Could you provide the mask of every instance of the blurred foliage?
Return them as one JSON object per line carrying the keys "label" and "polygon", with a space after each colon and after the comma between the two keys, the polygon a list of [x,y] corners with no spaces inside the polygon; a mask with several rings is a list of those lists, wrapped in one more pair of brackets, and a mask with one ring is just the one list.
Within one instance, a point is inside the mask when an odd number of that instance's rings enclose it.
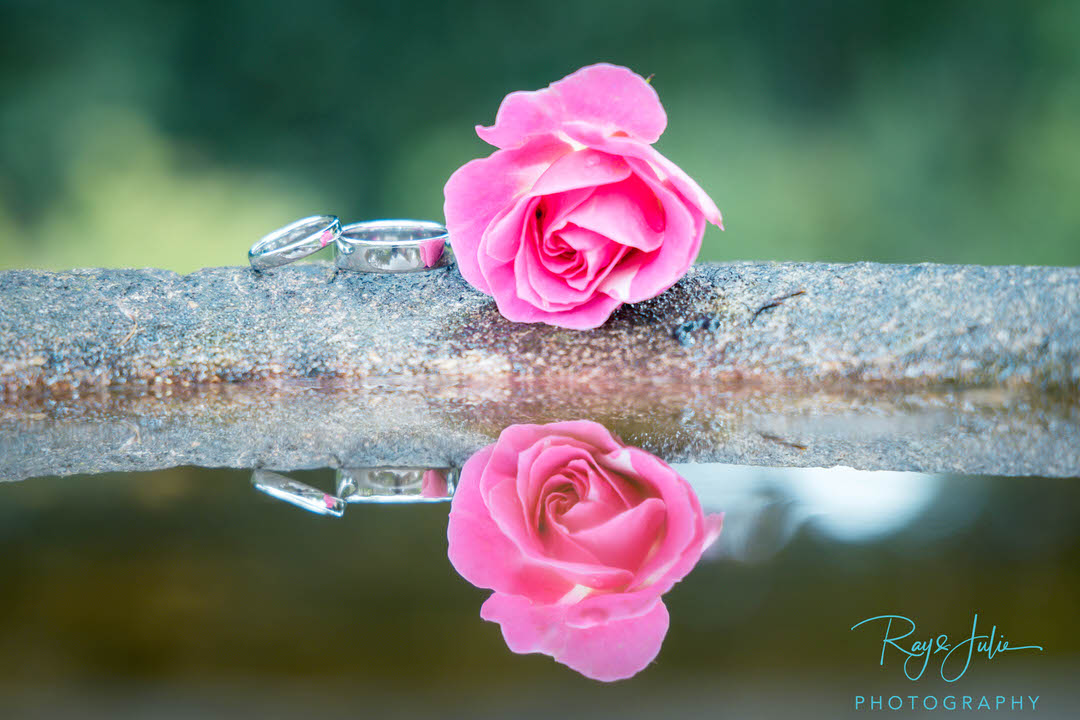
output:
{"label": "blurred foliage", "polygon": [[490,122],[506,92],[541,87],[586,64],[606,59],[651,74],[671,120],[659,148],[699,180],[724,211],[728,232],[709,229],[701,258],[1080,264],[1080,3],[950,2],[866,2],[859,0],[692,2],[488,3],[207,0],[95,2],[0,0],[0,267],[159,266],[186,271],[210,265],[243,263],[247,246],[260,235],[299,216],[332,211],[347,219],[396,216],[442,218],[442,183],[458,165],[490,151],[471,129]]}

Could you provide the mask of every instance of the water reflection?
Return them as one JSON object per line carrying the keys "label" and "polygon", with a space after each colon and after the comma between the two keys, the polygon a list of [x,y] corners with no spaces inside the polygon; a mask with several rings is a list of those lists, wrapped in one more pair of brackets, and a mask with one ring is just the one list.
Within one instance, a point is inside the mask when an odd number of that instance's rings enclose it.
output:
{"label": "water reflection", "polygon": [[259,469],[253,471],[252,484],[256,489],[270,496],[316,514],[342,517],[346,506],[353,503],[423,503],[448,501],[453,496],[458,470],[451,468],[396,467],[365,467],[361,468],[343,468],[336,471],[336,493],[332,494],[275,472]]}
{"label": "water reflection", "polygon": [[[480,617],[499,625],[507,648],[516,653],[542,653],[587,677],[608,682],[637,675],[658,656],[671,623],[663,596],[698,564],[718,536],[723,513],[724,535],[707,554],[736,566],[765,565],[804,530],[833,542],[862,546],[919,524],[919,537],[934,537],[934,523],[954,534],[972,519],[955,509],[976,507],[960,482],[948,488],[956,503],[935,502],[946,492],[946,477],[916,473],[859,471],[848,468],[766,468],[713,463],[668,465],[655,455],[625,443],[601,424],[585,420],[541,425],[514,424],[504,429],[496,442],[476,452],[462,467],[399,466],[349,467],[325,471],[325,484],[310,473],[303,481],[260,468],[250,478],[256,490],[317,515],[342,517],[349,504],[425,504],[451,501],[447,531],[449,560],[458,573],[472,584],[493,591],[480,608]],[[754,604],[755,589],[741,586],[739,596]],[[402,515],[392,522],[413,522]]]}
{"label": "water reflection", "polygon": [[[693,486],[704,515],[724,509],[724,530],[691,573],[663,598],[671,620],[657,661],[616,689],[592,682],[542,656],[511,658],[497,626],[477,620],[478,610],[492,591],[478,591],[454,572],[445,554],[448,504],[420,503],[389,508],[373,502],[347,506],[350,523],[289,509],[250,488],[251,471],[186,467],[154,472],[37,479],[0,486],[0,692],[7,717],[48,716],[48,711],[19,713],[18,705],[55,708],[56,716],[124,717],[169,714],[236,717],[240,704],[272,717],[393,715],[412,702],[417,716],[521,717],[550,715],[550,697],[575,708],[575,715],[640,716],[712,706],[734,717],[841,717],[853,693],[903,690],[880,672],[867,641],[847,629],[871,614],[895,611],[947,632],[962,631],[974,612],[1049,648],[1045,656],[1006,659],[965,681],[965,691],[1027,691],[1045,696],[1048,707],[1075,707],[1078,631],[1074,618],[1080,577],[1080,484],[1060,479],[861,474],[845,469],[768,468],[714,463],[670,466]],[[338,496],[335,470],[300,459],[284,473],[322,493]],[[456,458],[431,440],[399,465],[435,468]],[[318,606],[327,632],[312,632],[296,612]],[[848,530],[861,514],[869,520],[856,533]],[[210,690],[193,678],[222,678]],[[653,448],[662,459],[681,457],[678,452]],[[842,497],[853,492],[867,495],[856,503]]]}
{"label": "water reflection", "polygon": [[864,542],[888,536],[904,528],[927,512],[942,491],[944,476],[910,472],[863,471],[845,467],[819,468],[766,468],[750,466],[710,464],[674,464],[674,468],[692,484],[706,510],[716,508],[725,510],[725,538],[717,552],[741,562],[761,562],[777,553],[800,528],[808,527],[842,542]]}
{"label": "water reflection", "polygon": [[450,500],[453,495],[458,471],[452,468],[393,467],[347,468],[337,470],[337,495],[346,503],[372,502],[381,503],[439,502]]}
{"label": "water reflection", "polygon": [[514,653],[543,653],[593,679],[624,679],[638,673],[658,655],[670,621],[661,596],[692,569],[718,535],[722,516],[728,529],[715,554],[740,562],[759,563],[775,555],[805,525],[843,542],[861,542],[888,535],[908,525],[926,511],[940,490],[941,478],[925,474],[861,471],[845,468],[766,468],[713,464],[668,465],[654,455],[624,443],[599,423],[584,421],[509,426],[493,444],[475,453],[462,468],[413,466],[341,468],[335,471],[333,493],[270,471],[256,470],[251,478],[256,489],[308,511],[340,518],[351,503],[431,503],[453,499],[448,526],[449,557],[456,570],[474,585],[495,591],[482,606],[481,618],[500,624],[505,642]]}
{"label": "water reflection", "polygon": [[252,484],[256,489],[278,499],[317,514],[342,517],[345,506],[344,501],[309,485],[305,484],[283,475],[269,471],[257,469],[252,474]]}
{"label": "water reflection", "polygon": [[515,653],[543,653],[590,678],[610,682],[635,676],[657,656],[669,626],[669,615],[661,596],[693,569],[704,551],[719,535],[723,515],[705,515],[691,485],[662,460],[643,450],[625,444],[600,424],[584,420],[543,425],[513,425],[503,430],[496,442],[473,455],[465,464],[451,509],[448,529],[449,557],[456,570],[473,585],[495,591],[481,607],[482,618],[499,624],[508,647]]}

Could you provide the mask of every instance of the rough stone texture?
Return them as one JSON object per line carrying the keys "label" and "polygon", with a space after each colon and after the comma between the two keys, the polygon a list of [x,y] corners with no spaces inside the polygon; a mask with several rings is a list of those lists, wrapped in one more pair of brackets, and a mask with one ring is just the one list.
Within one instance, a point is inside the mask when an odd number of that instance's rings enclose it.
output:
{"label": "rough stone texture", "polygon": [[421,465],[458,466],[510,424],[584,418],[599,421],[628,441],[673,462],[722,462],[747,465],[809,467],[843,465],[857,468],[1008,475],[1080,476],[1080,410],[1074,398],[997,389],[955,390],[861,388],[727,387],[712,383],[677,383],[669,381],[523,381],[513,378],[497,378],[479,383],[454,384],[438,379],[341,385],[300,381],[208,385],[194,388],[152,388],[136,393],[94,392],[75,398],[23,397],[0,405],[0,479],[113,471],[149,470],[184,465],[286,470],[335,466]]}
{"label": "rough stone texture", "polygon": [[245,268],[215,268],[184,276],[159,270],[11,271],[0,276],[0,478],[155,469],[184,464],[290,470],[338,465],[458,465],[510,423],[585,418],[603,422],[629,441],[674,462],[707,462],[1025,475],[1080,476],[1080,269],[1048,268],[733,263],[699,266],[661,298],[622,309],[603,327],[589,333],[507,322],[454,271],[401,276],[341,275],[332,283],[328,265],[298,265],[260,276]]}
{"label": "rough stone texture", "polygon": [[81,388],[154,383],[163,385],[276,378],[341,378],[433,376],[480,379],[508,376],[598,378],[667,377],[731,383],[739,381],[810,383],[849,381],[917,385],[1019,386],[1074,389],[1080,384],[1080,268],[732,263],[699,266],[659,299],[623,308],[600,330],[581,332],[504,321],[490,300],[465,284],[456,270],[397,276],[342,274],[331,284],[326,264],[299,265],[260,275],[247,268],[212,268],[185,276],[159,270],[8,271],[0,273],[0,383],[8,397],[44,390],[54,393]]}

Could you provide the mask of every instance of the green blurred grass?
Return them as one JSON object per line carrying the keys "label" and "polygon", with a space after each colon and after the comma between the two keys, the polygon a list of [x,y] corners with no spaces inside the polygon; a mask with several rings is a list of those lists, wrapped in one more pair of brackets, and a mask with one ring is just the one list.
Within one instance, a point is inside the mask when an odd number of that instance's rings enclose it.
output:
{"label": "green blurred grass", "polygon": [[252,240],[296,217],[330,211],[349,219],[395,216],[442,218],[442,183],[456,167],[491,150],[474,136],[472,125],[490,122],[504,93],[545,85],[584,64],[606,59],[655,77],[671,123],[658,147],[696,178],[723,210],[728,231],[708,230],[701,258],[1080,265],[1080,4],[840,2],[554,3],[542,8],[422,2],[379,7],[327,0],[292,4],[234,0],[222,3],[0,3],[0,223],[0,267],[153,266],[189,271],[205,266],[241,264]]}

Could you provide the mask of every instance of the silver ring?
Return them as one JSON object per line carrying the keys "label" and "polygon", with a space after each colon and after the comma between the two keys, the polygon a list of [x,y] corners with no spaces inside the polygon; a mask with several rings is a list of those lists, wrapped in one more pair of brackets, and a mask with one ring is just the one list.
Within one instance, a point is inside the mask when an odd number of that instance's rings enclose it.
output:
{"label": "silver ring", "polygon": [[250,248],[248,256],[252,268],[260,271],[290,263],[320,250],[333,242],[341,231],[341,227],[338,217],[331,215],[316,215],[298,220],[263,237]]}
{"label": "silver ring", "polygon": [[453,253],[449,245],[447,230],[443,225],[434,222],[402,219],[388,219],[354,223],[342,228],[335,241],[335,263],[338,269],[360,272],[385,273],[404,273],[431,270],[448,266],[454,263]]}
{"label": "silver ring", "polygon": [[451,499],[457,484],[459,472],[456,468],[402,467],[367,467],[363,468],[342,468],[337,470],[336,497],[346,504],[359,503],[415,503],[447,501]]}
{"label": "silver ring", "polygon": [[313,513],[338,517],[342,517],[346,504],[342,499],[278,473],[257,469],[253,473],[251,482],[256,489],[273,497]]}

